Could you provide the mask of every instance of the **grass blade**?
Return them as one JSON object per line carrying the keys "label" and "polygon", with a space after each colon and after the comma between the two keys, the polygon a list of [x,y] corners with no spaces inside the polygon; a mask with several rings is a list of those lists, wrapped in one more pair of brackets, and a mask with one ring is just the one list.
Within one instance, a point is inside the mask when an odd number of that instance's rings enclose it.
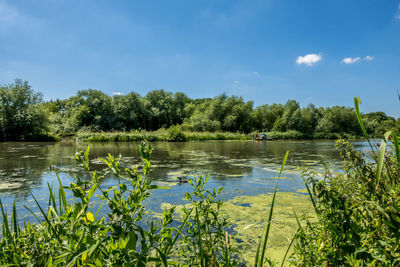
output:
{"label": "grass blade", "polygon": [[385,139],[388,140],[389,136],[392,136],[392,140],[391,140],[393,143],[395,151],[395,155],[398,162],[400,162],[400,144],[399,139],[397,135],[394,131],[389,131],[385,133]]}
{"label": "grass blade", "polygon": [[49,206],[51,205],[55,208],[56,208],[56,204],[55,197],[53,190],[53,185],[52,183],[51,187],[49,183],[47,183],[50,195],[49,198]]}
{"label": "grass blade", "polygon": [[[64,209],[67,207],[67,202],[65,192],[60,178],[58,173],[56,171],[56,175],[59,182],[59,196],[60,206],[60,210],[61,211],[61,202],[62,200],[62,205]],[[59,213],[62,214],[60,213],[62,212]]]}
{"label": "grass blade", "polygon": [[286,251],[282,260],[281,267],[283,267],[285,261],[289,251],[299,231],[299,229],[298,229],[291,240],[291,241],[288,246]]}
{"label": "grass blade", "polygon": [[37,200],[32,193],[31,191],[30,193],[37,205],[41,212],[49,227],[53,232],[56,236],[58,239],[59,237],[59,236],[57,232],[52,225],[49,219],[46,215],[42,208],[38,202]]}
{"label": "grass blade", "polygon": [[205,259],[202,243],[201,230],[201,226],[200,222],[197,207],[196,209],[196,220],[198,231],[198,242],[200,253],[200,263],[201,267],[205,267],[205,262],[203,262]]}
{"label": "grass blade", "polygon": [[41,223],[41,222],[38,216],[28,207],[24,205],[25,208],[35,217],[39,224]]}
{"label": "grass blade", "polygon": [[3,205],[1,199],[0,200],[0,207],[2,215],[2,216],[3,238],[4,236],[7,238],[6,240],[9,244],[11,240],[14,245],[15,248],[15,245],[14,240],[11,234],[10,227],[9,227],[7,214],[4,210]]}
{"label": "grass blade", "polygon": [[375,152],[374,148],[371,143],[369,137],[367,133],[361,117],[361,114],[359,108],[359,104],[361,104],[361,100],[359,97],[355,97],[354,99],[355,111],[358,122],[361,128],[363,133],[369,144],[371,148],[371,152],[372,151],[374,155],[375,153]]}
{"label": "grass blade", "polygon": [[275,187],[271,204],[271,206],[268,217],[265,231],[264,236],[262,250],[260,250],[261,239],[259,246],[257,250],[256,258],[256,262],[255,266],[262,266],[264,261],[266,248],[267,243],[269,235],[270,227],[272,219],[273,211],[275,203],[276,194],[278,186],[278,183],[287,160],[289,154],[289,150],[287,150],[285,155],[283,159],[280,171]]}
{"label": "grass blade", "polygon": [[12,218],[14,229],[15,234],[18,235],[18,231],[17,216],[16,205],[14,200],[13,206],[13,210],[11,218]]}
{"label": "grass blade", "polygon": [[381,176],[383,167],[384,156],[386,151],[386,140],[382,140],[380,147],[377,161],[376,178],[376,185],[375,192],[378,189]]}
{"label": "grass blade", "polygon": [[301,176],[306,187],[306,189],[312,202],[315,212],[318,214],[318,211],[316,206],[316,202],[307,182],[304,178],[305,177]]}
{"label": "grass blade", "polygon": [[193,207],[187,215],[181,226],[179,228],[176,235],[175,236],[171,244],[166,251],[165,254],[166,255],[168,256],[169,253],[172,248],[174,247],[175,243],[177,240],[182,231],[182,230],[189,218],[191,213],[192,213],[193,209]]}
{"label": "grass blade", "polygon": [[395,149],[397,161],[400,162],[400,144],[399,139],[396,133],[394,132],[392,132],[393,141]]}

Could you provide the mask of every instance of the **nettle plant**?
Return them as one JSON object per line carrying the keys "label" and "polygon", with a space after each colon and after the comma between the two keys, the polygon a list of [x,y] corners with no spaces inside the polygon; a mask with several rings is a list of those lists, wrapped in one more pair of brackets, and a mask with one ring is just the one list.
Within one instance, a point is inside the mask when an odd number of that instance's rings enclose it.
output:
{"label": "nettle plant", "polygon": [[[122,170],[120,163],[121,156],[114,157],[109,154],[107,158],[102,158],[108,167],[103,171],[90,170],[89,148],[84,152],[77,153],[76,158],[90,174],[90,181],[84,181],[79,178],[68,186],[63,186],[57,173],[59,184],[58,193],[48,183],[50,195],[46,212],[32,194],[43,219],[27,208],[36,217],[38,224],[26,222],[21,230],[18,224],[16,208],[14,204],[10,221],[0,201],[3,235],[0,244],[0,264],[47,266],[154,266],[181,266],[198,265],[205,266],[236,265],[236,256],[230,255],[234,252],[228,241],[229,237],[226,232],[227,223],[219,214],[219,209],[222,202],[215,200],[223,189],[209,191],[204,188],[207,179],[203,177],[189,179],[194,192],[186,194],[186,199],[191,202],[190,209],[186,209],[181,219],[174,213],[175,207],[163,210],[161,218],[152,220],[146,224],[144,215],[148,212],[143,203],[150,196],[152,191],[163,187],[152,184],[148,176],[151,169],[151,159],[152,147],[146,142],[142,142],[139,149],[142,160],[142,168],[126,168]],[[111,174],[116,177],[117,185],[104,188],[101,184],[103,178]],[[102,205],[95,210],[91,201],[94,196],[100,198]],[[99,214],[103,204],[107,204],[105,217],[100,217]],[[66,190],[72,191],[73,199],[67,202]]]}

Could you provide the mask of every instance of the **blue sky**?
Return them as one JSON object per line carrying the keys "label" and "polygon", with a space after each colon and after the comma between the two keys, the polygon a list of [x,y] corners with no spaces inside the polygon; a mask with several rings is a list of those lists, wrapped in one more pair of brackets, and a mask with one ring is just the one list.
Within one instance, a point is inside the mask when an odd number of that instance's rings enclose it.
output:
{"label": "blue sky", "polygon": [[193,98],[212,97],[224,93],[241,96],[257,105],[268,103],[284,103],[289,99],[297,99],[303,107],[311,102],[318,106],[346,105],[353,106],[353,96],[360,96],[363,102],[361,108],[363,112],[384,111],[393,116],[400,117],[400,104],[397,98],[397,91],[400,87],[400,1],[382,0],[355,1],[347,0],[328,1],[324,0],[271,0],[257,1],[217,0],[210,1],[168,0],[153,1],[51,0],[0,0],[0,84],[10,83],[16,78],[28,80],[35,90],[42,92],[46,99],[66,98],[75,94],[78,90],[92,88],[101,90],[111,95],[116,92],[125,93],[133,91],[143,94],[154,89],[163,89],[174,92],[181,91]]}

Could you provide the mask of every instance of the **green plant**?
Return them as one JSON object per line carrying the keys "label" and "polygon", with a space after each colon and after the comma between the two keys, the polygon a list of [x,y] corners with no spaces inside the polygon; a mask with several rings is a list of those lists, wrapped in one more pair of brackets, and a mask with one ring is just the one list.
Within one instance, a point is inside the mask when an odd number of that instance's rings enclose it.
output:
{"label": "green plant", "polygon": [[229,226],[227,220],[220,213],[220,209],[223,203],[218,197],[223,188],[208,190],[204,188],[210,176],[201,176],[194,179],[190,177],[189,182],[193,188],[193,192],[185,194],[185,199],[190,201],[191,209],[183,209],[185,216],[191,218],[187,222],[186,233],[181,243],[181,258],[184,264],[191,266],[236,266],[238,255],[235,256],[236,250],[232,247],[228,233]]}
{"label": "green plant", "polygon": [[183,132],[182,127],[179,125],[174,125],[176,126],[172,126],[168,129],[167,136],[167,141],[181,142],[186,141],[186,137],[184,133]]}
{"label": "green plant", "polygon": [[[355,108],[357,118],[362,130],[370,145],[371,150],[370,159],[366,159],[362,153],[355,151],[349,143],[342,140],[337,141],[336,147],[341,150],[341,154],[344,160],[344,173],[334,173],[327,171],[321,174],[311,171],[304,171],[305,183],[316,212],[318,221],[313,223],[307,221],[306,227],[299,226],[298,236],[294,244],[295,252],[292,256],[293,260],[296,264],[317,266],[317,265],[340,266],[344,265],[355,266],[392,266],[400,263],[400,174],[399,140],[395,132],[387,132],[382,140],[378,152],[370,141],[361,118],[358,106],[360,102],[359,98],[355,98]],[[390,137],[393,142],[393,149],[386,149]]]}
{"label": "green plant", "polygon": [[[191,202],[191,210],[185,210],[181,220],[176,219],[174,206],[164,210],[160,219],[153,219],[146,225],[145,216],[147,212],[143,203],[150,195],[152,191],[161,187],[152,184],[148,177],[151,167],[152,147],[146,142],[142,142],[139,149],[142,160],[142,168],[122,169],[120,165],[121,156],[114,157],[109,154],[107,158],[102,158],[108,168],[101,171],[91,171],[89,155],[90,147],[84,152],[77,153],[76,158],[90,174],[90,181],[84,181],[79,178],[68,186],[63,186],[57,173],[59,185],[57,193],[49,183],[49,199],[46,211],[32,195],[42,216],[38,216],[28,208],[39,223],[25,223],[22,229],[18,224],[15,202],[10,221],[0,200],[2,224],[2,238],[0,242],[0,264],[47,266],[145,266],[149,265],[158,266],[197,264],[204,266],[236,266],[235,252],[229,242],[227,221],[219,215],[219,209],[222,204],[217,198],[222,189],[210,191],[204,189],[208,176],[189,179],[194,191],[186,194],[185,198]],[[95,210],[91,199],[96,195],[106,207],[107,214],[104,218],[99,216],[102,205]],[[111,174],[116,177],[117,185],[106,187],[102,186],[102,179]],[[65,190],[71,191],[73,199],[68,202]]]}

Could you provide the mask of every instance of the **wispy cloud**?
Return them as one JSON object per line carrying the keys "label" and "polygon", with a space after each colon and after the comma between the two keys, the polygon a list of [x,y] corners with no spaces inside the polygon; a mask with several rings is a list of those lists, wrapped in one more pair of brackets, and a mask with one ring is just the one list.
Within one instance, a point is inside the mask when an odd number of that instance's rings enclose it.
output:
{"label": "wispy cloud", "polygon": [[358,57],[347,57],[342,59],[341,62],[347,64],[353,64],[362,60],[369,61],[371,61],[375,59],[375,57],[367,55],[368,56],[362,57],[364,58]]}
{"label": "wispy cloud", "polygon": [[395,19],[399,19],[400,21],[400,2],[398,5],[397,11],[395,17]]}
{"label": "wispy cloud", "polygon": [[8,23],[13,23],[17,20],[19,16],[18,12],[4,1],[0,0],[0,23],[5,23],[10,24]]}
{"label": "wispy cloud", "polygon": [[124,95],[120,92],[113,92],[112,95],[115,96],[119,96]]}
{"label": "wispy cloud", "polygon": [[4,0],[0,0],[0,33],[3,33],[13,31],[16,29],[21,29],[25,31],[31,31],[40,27],[43,23],[42,19],[25,14],[22,14],[16,7],[11,5]]}
{"label": "wispy cloud", "polygon": [[253,75],[258,75],[259,73],[255,71],[254,73],[253,71]]}
{"label": "wispy cloud", "polygon": [[351,58],[353,57],[346,57],[348,58],[343,58],[342,61],[343,63],[348,64],[352,64],[357,62],[360,61],[361,58],[359,57]]}
{"label": "wispy cloud", "polygon": [[299,56],[296,60],[296,63],[300,65],[300,64],[304,64],[308,66],[312,66],[313,65],[322,59],[322,55],[321,54],[317,54],[313,53],[314,54],[308,54],[303,56]]}

